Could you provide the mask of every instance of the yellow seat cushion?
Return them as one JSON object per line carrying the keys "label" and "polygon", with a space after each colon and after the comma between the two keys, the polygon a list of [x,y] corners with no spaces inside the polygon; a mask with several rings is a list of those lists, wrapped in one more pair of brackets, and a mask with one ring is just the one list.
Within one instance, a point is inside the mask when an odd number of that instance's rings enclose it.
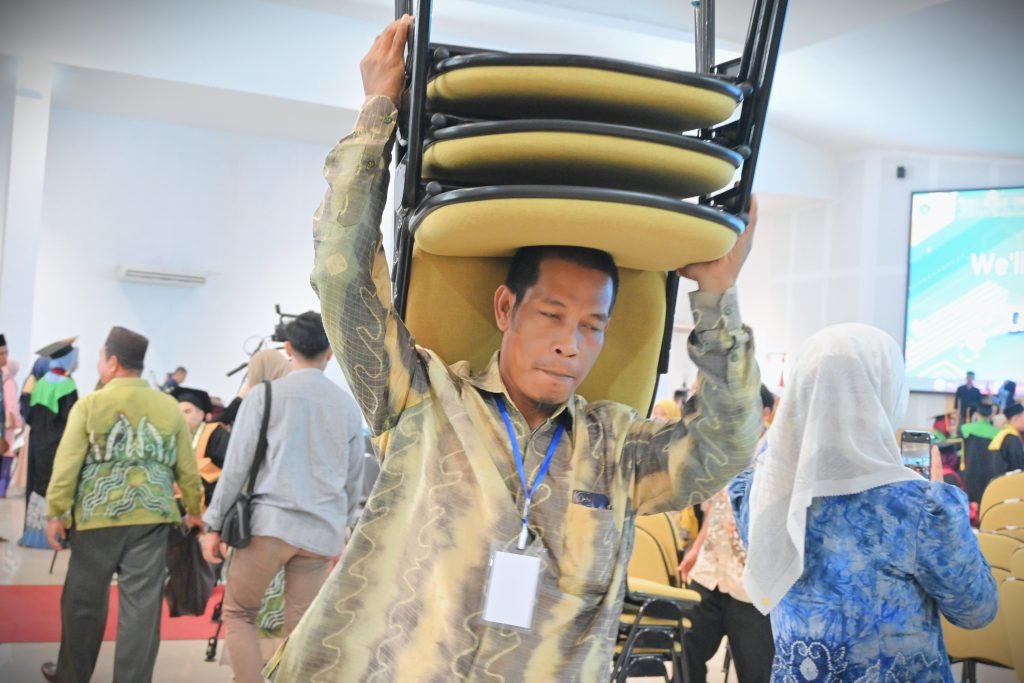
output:
{"label": "yellow seat cushion", "polygon": [[702,205],[650,195],[596,188],[532,186],[487,186],[440,193],[426,201],[412,218],[411,226],[416,244],[421,250],[440,256],[481,257],[511,257],[519,247],[554,244],[595,248],[611,253],[620,268],[666,272],[693,263],[715,260],[730,251],[745,224],[734,216]]}
{"label": "yellow seat cushion", "polygon": [[742,160],[740,155],[712,143],[678,135],[604,124],[528,120],[463,124],[437,131],[424,149],[423,178],[458,184],[485,185],[522,184],[554,184],[613,188],[684,198],[709,194],[729,186]]}
{"label": "yellow seat cushion", "polygon": [[648,580],[629,576],[627,580],[627,590],[631,593],[636,593],[674,600],[700,602],[700,594],[693,590],[678,588]]}
{"label": "yellow seat cushion", "polygon": [[[501,335],[495,324],[493,305],[494,290],[505,280],[509,263],[507,258],[458,258],[439,256],[415,248],[412,256],[405,317],[405,322],[418,344],[435,352],[449,364],[466,359],[476,371],[483,369],[500,344]],[[620,290],[602,353],[578,393],[589,401],[613,400],[633,407],[646,416],[657,384],[657,368],[665,322],[665,273],[620,269]]]}
{"label": "yellow seat cushion", "polygon": [[437,74],[427,84],[428,106],[435,111],[459,113],[491,118],[548,118],[596,121],[676,132],[712,126],[725,121],[733,114],[742,97],[738,88],[714,77],[604,59],[561,55],[536,55],[483,53],[449,58],[436,65]]}

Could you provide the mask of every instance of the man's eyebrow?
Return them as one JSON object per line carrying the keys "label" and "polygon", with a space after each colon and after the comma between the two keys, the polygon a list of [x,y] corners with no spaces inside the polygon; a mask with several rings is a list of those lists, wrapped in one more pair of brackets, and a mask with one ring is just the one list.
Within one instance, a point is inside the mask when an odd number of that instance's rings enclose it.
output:
{"label": "man's eyebrow", "polygon": [[567,305],[563,301],[553,298],[549,296],[544,296],[540,299],[542,303],[554,306],[561,308],[567,308]]}
{"label": "man's eyebrow", "polygon": [[[548,296],[542,296],[540,300],[541,303],[559,308],[565,309],[569,307],[562,301]],[[589,314],[589,317],[595,318],[604,323],[608,322],[610,319],[609,315],[603,313],[596,312]]]}

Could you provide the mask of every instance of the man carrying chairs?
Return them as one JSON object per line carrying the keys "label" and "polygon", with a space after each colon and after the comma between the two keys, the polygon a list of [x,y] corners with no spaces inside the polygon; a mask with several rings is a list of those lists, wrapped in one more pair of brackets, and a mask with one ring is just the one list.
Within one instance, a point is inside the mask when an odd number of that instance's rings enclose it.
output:
{"label": "man carrying chairs", "polygon": [[[568,74],[606,86],[603,74],[623,84],[648,84],[650,70],[605,60],[561,63],[540,57],[505,60],[451,58],[424,83],[422,66],[429,23],[420,4],[408,123],[398,131],[407,192],[401,199],[394,304],[380,227],[406,74],[404,56],[412,17],[398,19],[379,36],[361,65],[366,98],[354,129],[329,155],[324,170],[329,187],[314,220],[315,264],[312,278],[329,338],[373,435],[382,470],[343,558],[296,629],[263,673],[276,681],[593,681],[608,678],[614,654],[636,516],[681,509],[710,497],[749,463],[760,431],[759,380],[751,333],[741,322],[734,285],[750,249],[756,211],[731,213],[649,192],[649,175],[637,171],[629,191],[600,186],[619,172],[613,163],[572,187],[573,170],[591,163],[595,149],[613,161],[617,150],[653,145],[664,158],[679,153],[699,155],[701,169],[740,163],[741,154],[718,153],[711,142],[670,143],[663,135],[622,134],[623,118],[651,110],[646,104],[575,101],[573,117],[600,110],[602,119],[583,126],[526,125],[500,127],[506,150],[527,149],[531,167],[550,145],[567,138],[581,161],[565,169],[549,158],[545,186],[527,186],[514,154],[480,155],[473,138],[489,130],[454,131],[426,140],[420,128],[424,97],[445,125],[487,115],[460,107],[461,94],[525,72],[556,80]],[[672,324],[677,274],[696,281],[689,353],[703,375],[694,413],[663,423],[645,420]],[[698,106],[672,124],[648,115],[644,122],[688,130],[726,121],[742,96],[740,88],[714,78],[672,73],[661,82],[674,103],[711,100],[711,113]],[[732,176],[695,181],[702,195]],[[599,138],[593,145],[577,144],[579,134]],[[495,98],[505,118],[517,111]],[[530,107],[553,105],[543,94]]]}

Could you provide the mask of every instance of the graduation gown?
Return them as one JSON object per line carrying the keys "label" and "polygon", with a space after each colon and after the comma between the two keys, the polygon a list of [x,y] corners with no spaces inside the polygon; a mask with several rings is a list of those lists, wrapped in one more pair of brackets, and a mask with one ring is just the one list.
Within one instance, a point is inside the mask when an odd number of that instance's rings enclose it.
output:
{"label": "graduation gown", "polygon": [[1008,424],[992,441],[989,446],[992,457],[991,468],[993,478],[1004,474],[1010,471],[1024,469],[1024,444],[1018,431]]}
{"label": "graduation gown", "polygon": [[[64,386],[54,402],[40,402],[32,401],[27,413],[27,422],[31,428],[28,452],[27,493],[33,492],[44,498],[49,484],[56,452],[67,423],[69,414],[78,397],[77,389],[72,379],[68,378],[64,382],[71,382],[70,386]],[[44,380],[40,380],[33,394],[35,396]]]}

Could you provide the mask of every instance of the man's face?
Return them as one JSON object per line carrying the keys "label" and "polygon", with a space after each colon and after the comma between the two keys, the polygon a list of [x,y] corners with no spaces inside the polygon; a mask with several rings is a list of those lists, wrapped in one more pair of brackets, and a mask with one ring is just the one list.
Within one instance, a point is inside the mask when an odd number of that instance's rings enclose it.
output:
{"label": "man's face", "polygon": [[6,366],[8,359],[8,349],[6,345],[0,347],[0,367]]}
{"label": "man's face", "polygon": [[970,374],[966,375],[966,385],[969,387],[973,386],[974,382],[974,376],[973,374]]}
{"label": "man's face", "polygon": [[173,373],[173,378],[176,384],[181,385],[185,382],[187,376],[187,372],[178,370]]}
{"label": "man's face", "polygon": [[184,417],[189,430],[193,432],[198,428],[205,418],[205,413],[193,404],[186,401],[182,401],[178,404]]}
{"label": "man's face", "polygon": [[613,300],[612,281],[605,273],[550,257],[540,263],[538,280],[514,307],[515,297],[507,287],[500,287],[495,298],[497,324],[503,333],[500,358],[502,376],[513,397],[520,395],[539,404],[556,405],[565,402],[585,379],[602,349]]}
{"label": "man's face", "polygon": [[108,357],[106,351],[105,347],[101,347],[96,368],[99,376],[100,382],[105,385],[112,380],[116,371],[116,361],[113,357]]}

